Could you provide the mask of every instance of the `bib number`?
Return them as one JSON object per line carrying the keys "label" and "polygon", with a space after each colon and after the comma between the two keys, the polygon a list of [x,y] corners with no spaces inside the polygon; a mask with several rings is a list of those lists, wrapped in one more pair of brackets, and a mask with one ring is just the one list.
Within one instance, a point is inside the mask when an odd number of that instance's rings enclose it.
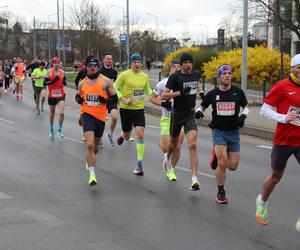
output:
{"label": "bib number", "polygon": [[144,97],[144,89],[138,89],[134,90],[133,94],[133,98],[134,100],[143,99]]}
{"label": "bib number", "polygon": [[101,104],[100,101],[100,97],[99,95],[95,95],[87,94],[86,97],[85,101],[88,107],[89,106],[98,106],[98,108]]}
{"label": "bib number", "polygon": [[63,94],[61,89],[52,89],[51,93],[52,97],[58,98],[59,97],[63,97]]}
{"label": "bib number", "polygon": [[218,102],[216,103],[217,115],[222,116],[233,116],[235,113],[235,102]]}
{"label": "bib number", "polygon": [[288,111],[295,111],[297,113],[297,117],[296,120],[295,120],[291,122],[290,123],[297,126],[300,126],[300,108],[294,107],[295,106],[290,106]]}

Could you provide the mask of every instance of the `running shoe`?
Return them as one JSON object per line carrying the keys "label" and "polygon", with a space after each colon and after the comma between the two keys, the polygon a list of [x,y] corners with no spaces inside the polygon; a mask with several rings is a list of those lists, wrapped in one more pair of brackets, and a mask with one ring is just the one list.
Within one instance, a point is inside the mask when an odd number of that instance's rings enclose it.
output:
{"label": "running shoe", "polygon": [[136,140],[132,137],[131,136],[128,140],[128,142],[134,142]]}
{"label": "running shoe", "polygon": [[270,222],[269,221],[267,210],[267,205],[262,205],[261,194],[259,194],[256,199],[256,220],[262,225],[266,225]]}
{"label": "running shoe", "polygon": [[218,161],[216,155],[214,151],[214,149],[212,149],[211,156],[210,165],[211,169],[215,170],[216,169],[218,165]]}
{"label": "running shoe", "polygon": [[119,136],[117,139],[117,143],[119,146],[123,144],[124,140],[124,137],[123,136]]}
{"label": "running shoe", "polygon": [[167,157],[167,153],[165,153],[164,156],[163,165],[163,169],[166,173],[171,169],[170,165],[170,161]]}
{"label": "running shoe", "polygon": [[20,95],[16,95],[16,101],[19,102],[20,101],[19,96]]}
{"label": "running shoe", "polygon": [[57,133],[57,135],[61,140],[64,136],[62,130],[58,130]]}
{"label": "running shoe", "polygon": [[295,227],[297,232],[300,232],[300,217],[299,217],[296,223]]}
{"label": "running shoe", "polygon": [[41,111],[44,112],[44,105],[42,103],[41,107]]}
{"label": "running shoe", "polygon": [[190,187],[190,190],[196,191],[200,190],[200,184],[198,179],[194,179],[196,180],[192,180],[192,183]]}
{"label": "running shoe", "polygon": [[23,99],[23,95],[20,95],[19,98],[20,101],[24,100]]}
{"label": "running shoe", "polygon": [[88,184],[90,186],[92,186],[97,185],[97,181],[95,173],[90,173]]}
{"label": "running shoe", "polygon": [[40,110],[37,106],[36,109],[36,115],[40,115]]}
{"label": "running shoe", "polygon": [[88,170],[88,164],[89,163],[85,162],[85,169]]}
{"label": "running shoe", "polygon": [[52,129],[54,128],[50,129],[49,135],[51,140],[52,139],[53,141],[54,137],[54,129]]}
{"label": "running shoe", "polygon": [[135,169],[133,172],[135,175],[139,176],[143,176],[144,174],[144,172],[142,166],[142,161],[138,161]]}
{"label": "running shoe", "polygon": [[229,203],[227,197],[226,199],[226,195],[225,190],[223,190],[217,193],[217,195],[216,200],[215,200],[217,204],[227,204]]}
{"label": "running shoe", "polygon": [[112,148],[115,144],[115,143],[113,139],[113,135],[112,135],[108,133],[107,136],[108,139],[110,144],[111,144]]}
{"label": "running shoe", "polygon": [[171,169],[166,173],[167,177],[168,180],[171,181],[176,181],[177,179],[174,169],[173,168]]}

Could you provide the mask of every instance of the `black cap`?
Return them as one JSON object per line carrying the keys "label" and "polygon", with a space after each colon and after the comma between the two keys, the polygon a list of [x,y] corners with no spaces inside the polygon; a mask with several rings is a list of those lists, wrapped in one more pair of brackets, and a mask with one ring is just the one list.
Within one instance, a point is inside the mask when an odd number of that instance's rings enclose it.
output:
{"label": "black cap", "polygon": [[98,67],[100,67],[100,65],[98,59],[94,58],[93,58],[89,60],[87,60],[86,65],[87,67],[89,63],[93,63],[97,64]]}
{"label": "black cap", "polygon": [[46,64],[44,61],[42,61],[37,65],[42,66],[44,66],[45,68]]}
{"label": "black cap", "polygon": [[181,56],[180,61],[181,66],[183,63],[184,62],[186,61],[193,62],[193,58],[191,54],[187,53],[183,53]]}

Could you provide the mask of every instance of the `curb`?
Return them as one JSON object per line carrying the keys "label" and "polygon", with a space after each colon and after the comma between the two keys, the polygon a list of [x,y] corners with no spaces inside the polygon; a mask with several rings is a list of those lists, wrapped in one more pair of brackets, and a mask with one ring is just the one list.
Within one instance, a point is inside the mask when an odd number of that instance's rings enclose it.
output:
{"label": "curb", "polygon": [[[241,127],[240,132],[241,134],[246,135],[257,137],[262,139],[273,140],[274,131],[255,127],[246,126],[242,128]],[[161,116],[161,110],[158,108],[147,106],[145,106],[145,110],[148,114],[156,116]],[[210,122],[211,121],[207,119],[203,119],[201,120],[196,120],[196,124],[199,126],[208,127],[208,125]]]}

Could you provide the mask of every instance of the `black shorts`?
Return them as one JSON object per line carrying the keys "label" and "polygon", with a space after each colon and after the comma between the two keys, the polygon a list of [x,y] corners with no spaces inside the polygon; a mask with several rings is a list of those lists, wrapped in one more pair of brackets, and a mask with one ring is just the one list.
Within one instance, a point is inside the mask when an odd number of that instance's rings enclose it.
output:
{"label": "black shorts", "polygon": [[44,87],[40,87],[34,86],[34,94],[36,95],[40,95],[40,94],[43,89],[47,89]]}
{"label": "black shorts", "polygon": [[0,81],[0,87],[3,87],[3,81]]}
{"label": "black shorts", "polygon": [[111,111],[111,110],[116,109],[117,111],[118,107],[117,103],[107,103],[107,110],[109,114]]}
{"label": "black shorts", "polygon": [[65,94],[63,97],[57,98],[48,98],[48,104],[51,106],[55,106],[61,101],[65,101]]}
{"label": "black shorts", "polygon": [[125,109],[120,108],[120,112],[119,110],[121,120],[122,130],[124,132],[129,132],[132,130],[132,126],[136,127],[137,126],[145,127],[145,118],[144,109],[133,110]]}
{"label": "black shorts", "polygon": [[171,117],[170,130],[170,135],[173,137],[178,137],[181,131],[182,127],[184,127],[184,131],[186,135],[190,130],[196,130],[197,132],[197,126],[195,120],[195,114],[194,109],[187,111],[177,110],[173,110]]}
{"label": "black shorts", "polygon": [[285,169],[286,167],[287,162],[290,156],[293,154],[298,162],[299,165],[300,163],[300,146],[290,146],[282,145],[284,146],[278,145],[273,145],[271,156],[271,167],[276,171],[281,171]]}
{"label": "black shorts", "polygon": [[94,136],[98,138],[101,138],[103,134],[105,126],[105,122],[102,121],[96,118],[89,114],[85,113],[82,114],[83,129],[84,133],[89,131],[93,131],[94,132]]}

